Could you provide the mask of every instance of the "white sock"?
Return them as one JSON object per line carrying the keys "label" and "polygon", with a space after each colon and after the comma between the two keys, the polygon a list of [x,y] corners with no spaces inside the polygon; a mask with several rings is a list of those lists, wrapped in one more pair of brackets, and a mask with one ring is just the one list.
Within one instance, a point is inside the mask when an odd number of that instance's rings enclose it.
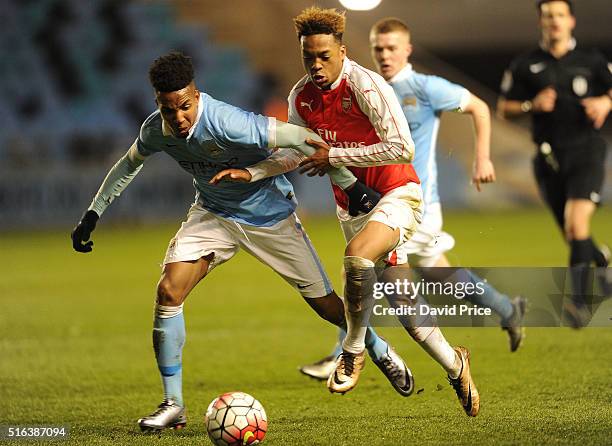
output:
{"label": "white sock", "polygon": [[434,327],[432,331],[425,340],[419,342],[419,344],[430,356],[444,368],[451,378],[455,378],[460,375],[462,363],[459,357],[444,337],[439,327]]}
{"label": "white sock", "polygon": [[350,317],[348,312],[345,312],[347,321],[347,335],[342,344],[342,350],[351,353],[357,354],[362,352],[365,348],[365,338],[367,327],[361,327],[359,321],[355,321],[354,318]]}
{"label": "white sock", "polygon": [[344,263],[346,274],[346,286],[344,302],[345,306],[345,313],[347,324],[347,333],[342,345],[344,351],[357,354],[362,352],[365,348],[365,337],[369,319],[373,303],[373,287],[376,280],[376,274],[374,270],[374,264],[371,260],[355,256],[345,256]]}

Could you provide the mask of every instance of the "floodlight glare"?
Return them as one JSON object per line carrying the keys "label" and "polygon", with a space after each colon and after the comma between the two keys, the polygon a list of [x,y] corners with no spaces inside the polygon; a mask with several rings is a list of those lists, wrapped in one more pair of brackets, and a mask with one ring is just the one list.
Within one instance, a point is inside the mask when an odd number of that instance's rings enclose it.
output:
{"label": "floodlight glare", "polygon": [[357,10],[364,11],[373,9],[380,4],[381,0],[339,0],[342,6],[348,9],[353,10]]}

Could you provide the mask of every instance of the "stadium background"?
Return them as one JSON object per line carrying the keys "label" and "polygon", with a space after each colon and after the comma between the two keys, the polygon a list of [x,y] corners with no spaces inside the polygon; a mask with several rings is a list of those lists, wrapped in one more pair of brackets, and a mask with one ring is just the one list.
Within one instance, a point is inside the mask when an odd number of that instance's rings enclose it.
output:
{"label": "stadium background", "polygon": [[[199,87],[217,98],[253,111],[282,115],[287,91],[304,74],[290,18],[312,2],[287,0],[172,1],[3,0],[0,9],[0,93],[0,285],[0,400],[0,424],[69,423],[76,444],[164,444],[164,440],[135,437],[134,419],[157,405],[159,384],[150,349],[150,307],[160,259],[194,195],[190,178],[165,156],[156,156],[105,214],[94,234],[95,252],[85,257],[71,251],[68,234],[90,201],[104,175],[133,141],[141,122],[155,107],[147,78],[148,65],[157,55],[178,48],[194,57]],[[182,444],[206,444],[199,417],[215,394],[232,389],[248,390],[264,402],[271,420],[270,444],[319,444],[480,443],[496,437],[501,443],[604,443],[612,432],[610,330],[531,329],[525,349],[511,358],[505,350],[505,338],[497,329],[449,330],[449,338],[472,345],[479,359],[476,375],[487,398],[483,416],[468,425],[440,373],[398,329],[385,333],[414,368],[425,392],[417,402],[396,399],[372,366],[357,393],[331,400],[322,388],[296,374],[296,366],[325,354],[335,332],[308,313],[286,285],[254,260],[242,254],[196,290],[188,315],[185,385],[193,418],[191,429],[175,439]],[[568,254],[537,194],[531,172],[532,147],[526,122],[493,122],[493,154],[499,181],[478,195],[469,184],[472,133],[468,117],[446,114],[442,122],[438,154],[441,195],[448,229],[459,242],[449,259],[465,265],[564,266]],[[432,72],[464,85],[494,106],[501,74],[513,56],[534,46],[538,38],[534,2],[477,0],[384,0],[376,10],[349,13],[345,37],[349,57],[372,69],[367,38],[370,25],[379,18],[398,15],[411,27],[415,49],[411,62],[421,71]],[[343,241],[333,217],[328,182],[292,175],[307,228],[337,287]],[[606,0],[580,0],[575,2],[578,24],[575,34],[580,45],[599,47],[609,58],[612,54],[612,10]],[[604,206],[593,222],[601,241],[612,242],[612,214]],[[603,203],[612,199],[610,156]],[[336,1],[317,1],[320,6],[341,7]],[[602,132],[612,142],[610,121]]]}
{"label": "stadium background", "polygon": [[[45,0],[39,1],[4,1],[0,85],[3,99],[0,106],[0,229],[65,225],[74,222],[98,185],[106,170],[130,146],[143,119],[155,109],[147,78],[147,67],[155,57],[171,49],[181,49],[195,58],[199,87],[220,99],[254,111],[283,115],[287,92],[303,73],[291,18],[310,2],[277,0],[257,1],[104,1]],[[346,38],[349,57],[372,69],[367,37],[372,21],[385,16],[399,16],[408,22],[416,46],[412,60],[418,70],[435,73],[467,86],[493,106],[502,72],[514,55],[533,47],[538,38],[533,1],[527,0],[512,3],[472,0],[450,1],[384,1],[373,12],[349,11]],[[493,121],[493,152],[500,181],[479,195],[470,187],[468,177],[471,161],[472,128],[466,117],[446,114],[441,125],[439,160],[442,199],[446,208],[483,208],[539,205],[531,173],[530,158],[533,152],[526,124]],[[177,166],[156,158],[130,187],[130,191],[108,211],[103,220],[171,221],[182,216],[192,197],[191,186]],[[600,47],[609,56],[612,52],[609,25],[612,14],[605,1],[583,0],[577,4],[578,24],[576,35],[581,45]],[[294,178],[303,212],[333,212],[333,206],[326,193],[327,179],[314,182],[298,176]],[[337,1],[318,2],[323,6],[340,7]],[[612,185],[608,182],[603,199],[611,197]],[[611,140],[609,123],[603,131]]]}

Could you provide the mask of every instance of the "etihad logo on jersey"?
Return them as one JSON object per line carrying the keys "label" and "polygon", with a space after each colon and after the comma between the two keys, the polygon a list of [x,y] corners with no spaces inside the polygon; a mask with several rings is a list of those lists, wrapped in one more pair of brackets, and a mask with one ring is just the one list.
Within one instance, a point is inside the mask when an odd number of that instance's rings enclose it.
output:
{"label": "etihad logo on jersey", "polygon": [[337,141],[337,131],[334,131],[326,129],[317,129],[317,132],[322,139],[328,143],[331,147],[346,148],[353,148],[364,147],[366,146],[365,141]]}
{"label": "etihad logo on jersey", "polygon": [[218,163],[209,161],[199,161],[195,162],[189,161],[178,161],[178,164],[185,170],[195,176],[209,176],[211,177],[222,170],[236,167],[238,163],[238,157],[233,157],[225,162]]}

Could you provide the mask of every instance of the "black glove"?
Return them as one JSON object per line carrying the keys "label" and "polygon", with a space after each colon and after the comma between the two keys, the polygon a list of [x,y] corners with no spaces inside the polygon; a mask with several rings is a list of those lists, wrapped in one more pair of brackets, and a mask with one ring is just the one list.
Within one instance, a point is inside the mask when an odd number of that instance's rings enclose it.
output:
{"label": "black glove", "polygon": [[[93,241],[89,240],[91,234],[95,229],[99,216],[94,210],[88,210],[83,216],[81,220],[73,230],[71,234],[74,249],[78,252],[88,253],[92,251]],[[83,242],[87,242],[84,245]]]}
{"label": "black glove", "polygon": [[381,199],[381,194],[357,180],[350,188],[345,191],[349,199],[348,208],[349,215],[353,216],[357,216],[360,212],[366,214],[372,210]]}

